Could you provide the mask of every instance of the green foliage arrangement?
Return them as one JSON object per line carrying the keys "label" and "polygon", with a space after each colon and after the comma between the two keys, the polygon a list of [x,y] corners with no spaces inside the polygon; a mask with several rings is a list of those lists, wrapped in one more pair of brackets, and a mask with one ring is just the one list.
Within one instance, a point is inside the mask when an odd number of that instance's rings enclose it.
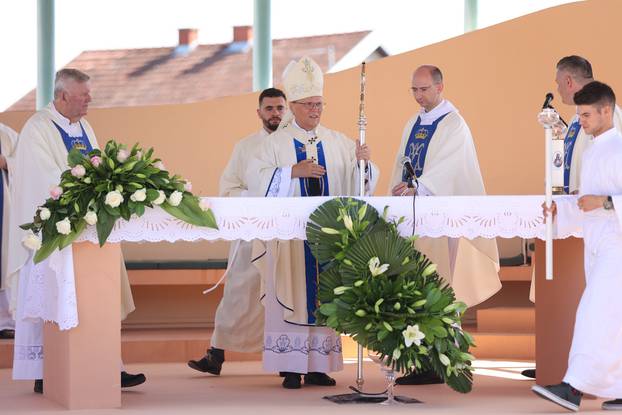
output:
{"label": "green foliage arrangement", "polygon": [[106,145],[104,150],[95,149],[85,155],[74,149],[68,153],[69,169],[62,173],[60,184],[50,190],[50,197],[36,211],[33,222],[21,225],[22,229],[29,231],[22,241],[25,246],[36,251],[33,262],[37,263],[50,256],[55,249],[63,249],[74,241],[88,225],[96,226],[99,244],[103,246],[119,218],[129,220],[134,215],[141,217],[147,208],[159,206],[173,216],[189,224],[217,228],[216,220],[209,206],[191,193],[191,183],[176,175],[171,177],[160,159],[153,157],[153,149],[144,151],[136,144],[129,150],[123,145],[111,140]]}
{"label": "green foliage arrangement", "polygon": [[307,239],[317,260],[324,265],[319,277],[319,297],[321,305],[317,313],[317,321],[351,337],[365,348],[380,353],[385,361],[396,370],[406,373],[416,370],[433,370],[446,381],[447,385],[458,392],[467,393],[472,389],[472,371],[471,362],[474,358],[469,352],[469,347],[474,345],[472,337],[460,327],[461,317],[467,307],[464,303],[456,302],[454,292],[439,276],[433,263],[414,248],[414,238],[404,238],[398,233],[397,224],[386,219],[387,208],[382,216],[366,202],[350,198],[335,198],[318,207],[312,214],[307,225]]}

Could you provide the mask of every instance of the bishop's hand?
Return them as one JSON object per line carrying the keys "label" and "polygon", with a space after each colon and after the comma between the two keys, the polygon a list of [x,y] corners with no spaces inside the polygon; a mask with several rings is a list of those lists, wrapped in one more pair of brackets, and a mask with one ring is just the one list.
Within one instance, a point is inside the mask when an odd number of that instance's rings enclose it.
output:
{"label": "bishop's hand", "polygon": [[324,176],[326,172],[324,167],[317,164],[312,160],[307,159],[300,162],[292,166],[291,178],[320,178]]}
{"label": "bishop's hand", "polygon": [[360,161],[360,160],[369,161],[371,157],[371,152],[368,145],[366,144],[361,145],[357,140],[356,145],[356,150],[355,152],[357,160]]}
{"label": "bishop's hand", "polygon": [[392,192],[391,190],[393,196],[412,196],[414,195],[416,190],[413,188],[409,188],[407,184],[408,183],[402,182],[392,188]]}

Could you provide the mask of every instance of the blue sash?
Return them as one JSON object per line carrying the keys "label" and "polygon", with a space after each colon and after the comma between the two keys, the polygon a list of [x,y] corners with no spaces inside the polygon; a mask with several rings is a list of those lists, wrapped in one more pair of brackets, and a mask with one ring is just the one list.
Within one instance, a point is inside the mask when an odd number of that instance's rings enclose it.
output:
{"label": "blue sash", "polygon": [[[321,266],[313,255],[307,242],[304,240],[305,269],[307,306],[307,324],[314,325],[316,321],[315,314],[318,304],[317,294],[319,288],[318,277],[321,270]],[[297,162],[300,162],[307,159],[305,145],[294,138]],[[328,178],[326,174],[320,179],[318,179],[320,192],[314,196],[329,196],[329,189]],[[301,197],[306,197],[310,196],[310,183],[309,178],[300,178]],[[322,142],[317,143],[318,157],[317,163],[326,169],[326,162]]]}
{"label": "blue sash", "polygon": [[[428,148],[432,138],[436,130],[438,125],[449,113],[446,113],[438,118],[430,125],[420,125],[421,117],[418,117],[416,122],[412,129],[407,143],[405,149],[405,156],[409,157],[413,166],[417,178],[421,176],[423,172]],[[403,172],[402,181],[407,182],[406,172]]]}
{"label": "blue sash", "polygon": [[93,149],[91,145],[88,137],[86,133],[82,124],[80,123],[82,134],[80,137],[71,137],[56,123],[53,120],[52,122],[58,130],[60,134],[66,148],[68,152],[75,148],[80,151],[83,155],[87,155]]}
{"label": "blue sash", "polygon": [[573,152],[574,147],[581,128],[578,117],[569,127],[566,135],[564,139],[564,192],[569,195],[569,181],[572,162]]}

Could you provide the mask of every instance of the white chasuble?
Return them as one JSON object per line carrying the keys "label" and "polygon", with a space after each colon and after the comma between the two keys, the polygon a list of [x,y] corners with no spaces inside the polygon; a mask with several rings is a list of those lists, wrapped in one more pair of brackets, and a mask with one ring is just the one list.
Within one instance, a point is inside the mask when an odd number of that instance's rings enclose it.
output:
{"label": "white chasuble", "polygon": [[[30,317],[40,315],[41,307],[46,307],[47,314],[57,316],[57,321],[61,321],[66,307],[75,307],[75,285],[62,283],[73,273],[72,267],[61,267],[65,271],[48,274],[49,270],[56,270],[60,264],[71,262],[71,248],[56,253],[37,265],[32,263],[32,252],[21,244],[25,231],[18,226],[32,221],[37,208],[49,197],[50,188],[59,185],[62,172],[68,169],[67,158],[68,152],[59,129],[63,130],[68,137],[80,137],[84,131],[92,148],[98,148],[95,133],[85,119],[72,124],[55,109],[52,102],[28,119],[19,135],[12,162],[11,181],[12,203],[9,219],[9,253],[7,285],[11,288],[10,305],[16,316],[16,333],[13,372],[14,379],[33,379],[42,377],[43,348],[41,319]],[[122,319],[135,309],[124,263],[121,257],[121,306],[120,315]],[[44,275],[55,275],[55,281],[40,278]],[[63,287],[73,287],[72,292],[67,292]]]}
{"label": "white chasuble", "polygon": [[[402,165],[400,161],[405,155],[410,157],[414,153],[406,147],[418,144],[419,136],[415,130],[412,140],[410,135],[417,122],[424,127],[435,124],[432,137],[423,137],[429,140],[424,161],[414,160],[412,165],[422,167],[422,174],[417,178],[420,188],[418,194],[439,196],[484,195],[485,190],[480,170],[475,147],[469,127],[453,105],[445,100],[429,112],[422,112],[410,119],[404,128],[390,183],[391,188],[403,181]],[[439,273],[454,289],[457,299],[471,306],[478,304],[488,299],[500,289],[498,249],[494,239],[477,238],[472,240],[443,238],[421,238],[416,241],[416,248],[437,264]]]}
{"label": "white chasuble", "polygon": [[[319,265],[303,241],[273,241],[268,244],[268,254],[265,261],[266,291],[264,302],[266,309],[266,321],[264,345],[264,368],[268,371],[286,371],[299,373],[336,371],[342,369],[341,340],[332,329],[315,326],[315,311],[317,304],[317,277]],[[358,196],[359,171],[355,153],[356,146],[355,142],[338,132],[319,126],[313,131],[304,131],[293,122],[268,137],[256,161],[259,171],[260,185],[256,193],[260,196],[291,196],[296,197],[319,196]],[[310,159],[325,167],[327,173],[321,180],[291,179],[291,167],[301,161]],[[372,163],[368,163],[366,190],[368,194],[372,193],[378,179],[378,170]]]}
{"label": "white chasuble", "polygon": [[[228,258],[228,266],[226,272],[226,281],[222,298],[216,311],[214,332],[211,338],[211,346],[220,349],[241,352],[258,352],[263,350],[264,307],[261,302],[261,278],[259,270],[252,262],[253,258],[253,245],[258,243],[240,240],[231,242]],[[257,171],[252,169],[251,161],[268,135],[267,130],[263,129],[245,138],[236,144],[230,159],[220,178],[220,197],[240,197],[249,196],[249,188],[257,179]]]}

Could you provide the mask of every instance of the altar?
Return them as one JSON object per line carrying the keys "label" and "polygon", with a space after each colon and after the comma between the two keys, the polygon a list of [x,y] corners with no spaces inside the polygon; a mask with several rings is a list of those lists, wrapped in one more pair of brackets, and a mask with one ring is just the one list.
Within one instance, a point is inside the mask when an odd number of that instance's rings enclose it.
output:
{"label": "altar", "polygon": [[[140,242],[218,240],[279,240],[305,239],[305,229],[308,218],[315,208],[330,198],[323,197],[304,198],[207,198],[218,221],[219,230],[192,226],[170,216],[159,208],[148,210],[144,216],[128,221],[118,221],[105,246],[97,249],[97,236],[94,228],[88,228],[72,246],[74,268],[64,273],[75,278],[58,278],[59,284],[56,301],[42,301],[42,304],[64,304],[61,320],[57,307],[40,307],[37,316],[47,321],[45,332],[45,395],[71,409],[120,407],[120,388],[118,374],[120,324],[117,311],[119,298],[118,269],[111,264],[118,264],[120,254],[119,243],[123,241]],[[519,237],[544,239],[545,230],[541,207],[543,196],[466,196],[417,198],[413,206],[413,199],[408,197],[370,197],[362,198],[381,212],[388,206],[388,218],[405,218],[399,228],[401,234],[432,237],[473,238]],[[540,346],[538,342],[537,355],[538,377],[549,372],[550,359],[541,359]],[[536,304],[537,321],[547,321],[550,302],[543,301]],[[79,375],[88,360],[90,374],[97,373],[98,382],[84,382]],[[576,252],[568,263],[583,259]],[[42,290],[33,294],[44,299],[47,294]],[[573,323],[575,314],[568,314],[565,319]],[[564,354],[561,340],[554,345]],[[555,252],[558,257],[566,255],[563,249]],[[98,347],[91,348],[95,336]],[[556,235],[561,238],[581,235]],[[106,301],[110,301],[110,307],[105,307]]]}

